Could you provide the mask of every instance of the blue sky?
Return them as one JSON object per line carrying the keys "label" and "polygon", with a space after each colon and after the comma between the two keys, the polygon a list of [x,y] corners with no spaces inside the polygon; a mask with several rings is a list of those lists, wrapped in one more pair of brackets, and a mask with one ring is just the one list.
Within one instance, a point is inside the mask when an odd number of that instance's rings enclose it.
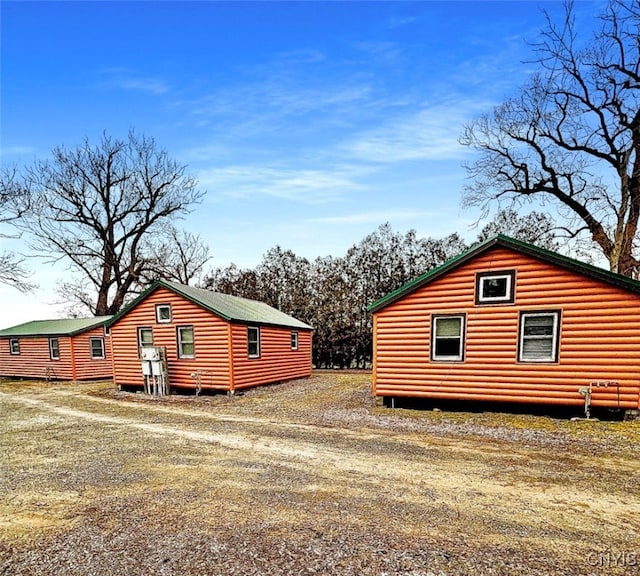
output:
{"label": "blue sky", "polygon": [[[464,125],[513,93],[536,67],[523,63],[533,55],[527,41],[534,41],[545,21],[543,10],[558,18],[564,12],[561,1],[331,2],[124,2],[18,2],[5,0],[0,4],[2,40],[0,158],[2,163],[20,165],[44,157],[57,145],[75,147],[86,137],[97,143],[102,133],[125,138],[129,129],[152,137],[198,178],[207,198],[181,225],[198,234],[210,245],[214,266],[254,267],[269,248],[279,245],[309,259],[330,254],[339,256],[386,220],[399,232],[414,228],[422,235],[439,238],[456,231],[471,240],[477,233],[469,227],[479,215],[460,208],[466,174],[461,163],[472,156],[457,143]],[[53,306],[55,282],[66,273],[64,266],[44,266],[34,259],[35,280],[42,286],[35,295],[24,297],[9,288],[0,287],[0,297],[6,306],[0,327],[31,319],[58,316],[61,308]],[[599,2],[579,2],[580,14],[595,13]],[[4,239],[0,248],[20,248],[21,242]]]}

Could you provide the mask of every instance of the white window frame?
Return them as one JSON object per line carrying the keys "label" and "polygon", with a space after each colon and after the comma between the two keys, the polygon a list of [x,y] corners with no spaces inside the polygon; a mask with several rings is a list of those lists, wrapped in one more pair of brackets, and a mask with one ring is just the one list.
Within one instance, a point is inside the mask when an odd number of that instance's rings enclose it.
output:
{"label": "white window frame", "polygon": [[[466,314],[439,314],[432,316],[431,356],[432,361],[456,362],[460,362],[464,361],[465,340],[466,320]],[[458,336],[460,343],[459,353],[456,355],[447,355],[437,354],[437,325],[440,320],[449,320],[452,319],[460,319],[460,331]]]}
{"label": "white window frame", "polygon": [[[105,354],[105,342],[103,337],[93,337],[89,340],[91,360],[98,360],[105,359],[106,355]],[[100,354],[98,355],[95,354],[94,343],[99,341],[100,349]]]}
{"label": "white window frame", "polygon": [[[171,304],[157,304],[155,308],[156,316],[156,322],[160,324],[165,323],[172,323],[172,311]],[[164,310],[168,310],[168,318],[162,318],[160,313]]]}
{"label": "white window frame", "polygon": [[[477,286],[476,301],[477,304],[494,304],[513,303],[515,299],[515,270],[507,270],[503,271],[498,271],[494,273],[478,273],[476,277]],[[485,295],[485,281],[504,279],[506,280],[506,292],[504,296],[489,296]]]}
{"label": "white window frame", "polygon": [[[520,313],[520,320],[518,344],[518,361],[525,363],[556,363],[558,360],[561,311],[557,310],[546,310],[544,311],[524,311]],[[551,336],[524,336],[527,318],[541,317],[542,316],[553,317],[552,332]],[[548,357],[540,358],[527,358],[524,354],[524,343],[525,339],[533,340],[534,339],[543,339],[551,341],[551,352]]]}
{"label": "white window frame", "polygon": [[[50,339],[49,337],[49,347],[50,359],[53,360],[60,360],[59,338],[55,337],[51,337]],[[53,344],[55,341],[56,345],[55,343],[56,354],[54,354],[54,348]]]}
{"label": "white window frame", "polygon": [[[190,359],[195,358],[195,331],[193,325],[184,325],[176,327],[177,342],[177,346],[178,358]],[[182,332],[186,330],[191,331],[191,342],[185,341]],[[193,353],[189,354],[184,353],[183,347],[186,344],[190,344],[193,349]]]}
{"label": "white window frame", "polygon": [[299,333],[296,331],[292,331],[291,334],[291,350],[298,350],[299,348]]}
{"label": "white window frame", "polygon": [[[142,326],[137,328],[137,334],[138,354],[141,355],[140,348],[147,347],[152,347],[154,344],[154,339],[153,328],[150,326]],[[141,336],[143,331],[149,331],[151,335],[151,343],[144,343]]]}
{"label": "white window frame", "polygon": [[[249,358],[260,358],[261,352],[261,334],[260,327],[250,326],[247,329],[247,352]],[[251,350],[252,344],[256,346],[256,352],[252,354]],[[254,339],[251,338],[251,332],[255,331],[256,338]]]}
{"label": "white window frame", "polygon": [[10,338],[9,340],[10,354],[13,355],[20,355],[20,342],[19,338]]}

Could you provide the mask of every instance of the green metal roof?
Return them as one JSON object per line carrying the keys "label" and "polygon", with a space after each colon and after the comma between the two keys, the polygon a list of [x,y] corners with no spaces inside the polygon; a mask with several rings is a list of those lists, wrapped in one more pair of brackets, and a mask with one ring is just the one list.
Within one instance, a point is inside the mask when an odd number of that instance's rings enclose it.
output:
{"label": "green metal roof", "polygon": [[113,317],[108,325],[112,325],[151,293],[160,287],[164,287],[173,292],[231,322],[238,322],[250,324],[279,326],[309,330],[314,330],[311,326],[262,302],[184,285],[178,283],[161,280],[156,282]]}
{"label": "green metal roof", "polygon": [[25,337],[48,336],[70,336],[81,333],[98,326],[104,325],[112,316],[98,316],[100,317],[66,319],[38,320],[25,323],[1,330],[0,331],[0,337]]}
{"label": "green metal roof", "polygon": [[404,285],[380,299],[372,303],[368,308],[370,312],[375,312],[419,288],[438,278],[451,270],[495,246],[502,246],[533,257],[571,270],[580,274],[594,278],[636,293],[640,293],[640,282],[619,274],[594,266],[582,262],[510,237],[498,234],[473,247]]}

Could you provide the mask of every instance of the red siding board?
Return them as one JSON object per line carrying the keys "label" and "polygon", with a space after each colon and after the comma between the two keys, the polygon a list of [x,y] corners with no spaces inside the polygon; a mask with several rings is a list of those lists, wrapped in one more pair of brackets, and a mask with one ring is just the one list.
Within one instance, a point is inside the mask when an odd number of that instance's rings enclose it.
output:
{"label": "red siding board", "polygon": [[247,325],[234,324],[232,328],[235,388],[238,389],[295,378],[311,376],[311,331],[298,330],[299,341],[297,350],[291,350],[291,329],[261,326],[260,331],[260,358],[249,358],[248,351]]}
{"label": "red siding board", "polygon": [[[374,313],[374,390],[376,395],[550,403],[580,405],[585,402],[578,390],[592,382],[616,382],[615,386],[593,388],[592,405],[640,409],[640,295],[503,247],[496,247],[485,252]],[[517,362],[520,311],[561,310],[558,362],[549,364]],[[430,359],[431,322],[432,314],[466,313],[466,335],[464,362],[435,362]],[[515,268],[515,301],[511,304],[481,306],[475,305],[475,273]]]}

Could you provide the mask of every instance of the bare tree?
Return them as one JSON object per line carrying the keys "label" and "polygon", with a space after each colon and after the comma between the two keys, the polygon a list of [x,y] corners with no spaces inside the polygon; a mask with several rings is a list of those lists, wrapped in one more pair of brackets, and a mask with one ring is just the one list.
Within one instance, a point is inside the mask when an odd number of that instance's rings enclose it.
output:
{"label": "bare tree", "polygon": [[67,261],[74,275],[62,285],[62,292],[84,304],[96,315],[112,314],[118,311],[148,265],[148,255],[144,254],[145,242],[154,234],[162,234],[167,223],[187,213],[192,205],[202,199],[195,178],[186,175],[186,167],[169,158],[166,151],[157,147],[154,139],[129,133],[127,140],[114,139],[104,134],[98,146],[91,146],[87,139],[77,149],[54,148],[51,160],[38,161],[23,171],[22,186],[30,194],[31,204],[20,220],[20,227],[31,235],[31,248],[50,262]]}
{"label": "bare tree", "polygon": [[[0,225],[12,223],[21,217],[28,204],[26,193],[19,185],[16,178],[16,170],[5,168],[0,176]],[[0,255],[0,283],[12,286],[22,292],[28,292],[35,287],[29,280],[31,274],[25,263],[25,259],[11,251],[2,251]],[[0,233],[0,238],[16,238],[10,234]]]}
{"label": "bare tree", "polygon": [[636,254],[638,225],[640,213],[640,9],[637,0],[609,0],[606,11],[598,19],[598,29],[588,40],[580,43],[573,3],[566,3],[565,19],[557,26],[549,16],[539,42],[534,45],[538,72],[520,93],[466,127],[460,142],[479,152],[478,160],[466,166],[473,183],[466,189],[465,204],[483,207],[486,213],[492,205],[519,207],[528,200],[553,204],[567,224],[566,231],[574,238],[587,234],[607,258],[611,270],[630,276],[637,274],[640,262]]}
{"label": "bare tree", "polygon": [[175,281],[185,285],[194,284],[199,284],[204,271],[204,267],[211,259],[209,248],[202,240],[200,236],[185,230],[179,230],[170,224],[160,238],[150,240],[145,251],[147,263],[141,274],[141,283],[143,287],[155,280],[160,279]]}

